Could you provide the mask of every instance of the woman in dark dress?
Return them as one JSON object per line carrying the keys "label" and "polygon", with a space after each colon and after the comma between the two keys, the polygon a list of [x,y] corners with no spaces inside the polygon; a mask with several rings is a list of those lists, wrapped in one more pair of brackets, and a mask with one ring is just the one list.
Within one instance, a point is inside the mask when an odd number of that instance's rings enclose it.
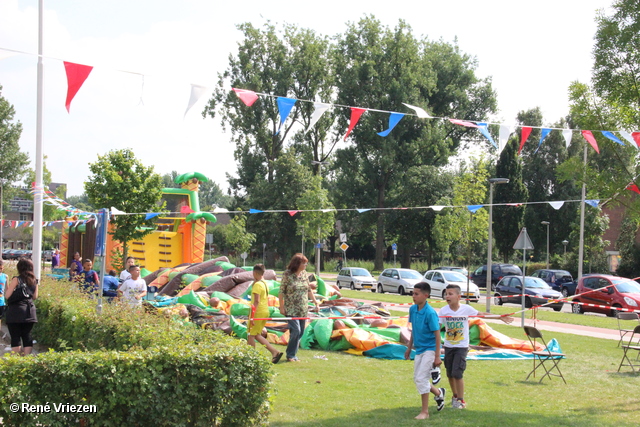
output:
{"label": "woman in dark dress", "polygon": [[36,312],[34,301],[38,296],[38,283],[35,277],[33,264],[31,260],[22,258],[17,263],[18,276],[14,277],[8,285],[5,294],[7,308],[5,312],[5,320],[11,336],[11,346],[12,352],[27,355],[32,352],[33,344],[31,333],[33,326],[37,321]]}

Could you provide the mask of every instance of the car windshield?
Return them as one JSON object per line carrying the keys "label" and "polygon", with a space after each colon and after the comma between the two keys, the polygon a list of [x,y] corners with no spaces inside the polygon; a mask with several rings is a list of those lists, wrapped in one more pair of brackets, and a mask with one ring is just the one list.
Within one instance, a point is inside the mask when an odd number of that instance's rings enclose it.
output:
{"label": "car windshield", "polygon": [[362,276],[371,277],[370,272],[365,269],[358,268],[352,270],[352,275],[355,276]]}
{"label": "car windshield", "polygon": [[532,277],[526,277],[525,280],[525,288],[530,288],[551,289],[551,288],[547,283],[542,280],[538,278]]}
{"label": "car windshield", "polygon": [[417,271],[411,270],[400,270],[399,273],[400,273],[400,277],[404,279],[420,279],[423,277]]}
{"label": "car windshield", "polygon": [[446,280],[446,281],[453,282],[466,282],[467,278],[463,275],[457,272],[445,272],[443,274]]}
{"label": "car windshield", "polygon": [[640,285],[634,281],[628,280],[614,280],[615,288],[621,293],[640,293]]}

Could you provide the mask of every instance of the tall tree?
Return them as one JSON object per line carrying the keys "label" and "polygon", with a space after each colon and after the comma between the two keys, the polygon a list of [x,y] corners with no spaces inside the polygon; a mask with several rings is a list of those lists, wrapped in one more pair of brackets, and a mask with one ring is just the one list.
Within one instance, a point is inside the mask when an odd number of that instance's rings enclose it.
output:
{"label": "tall tree", "polygon": [[298,209],[303,210],[314,210],[309,212],[301,212],[300,217],[297,221],[298,225],[298,235],[303,235],[310,239],[314,243],[319,243],[327,236],[333,234],[335,221],[335,213],[333,204],[329,200],[328,191],[322,187],[322,178],[316,174],[311,180],[309,187],[305,192],[300,195],[296,202]]}
{"label": "tall tree", "polygon": [[[407,111],[403,103],[425,107],[438,117],[449,116],[482,119],[495,108],[495,100],[489,81],[481,81],[474,75],[475,59],[460,52],[457,46],[438,41],[418,40],[403,20],[393,29],[383,27],[378,20],[370,16],[362,19],[356,24],[349,24],[345,33],[339,36],[336,49],[336,69],[341,70],[337,78],[338,104],[362,107],[372,106],[383,111]],[[363,158],[360,169],[350,171],[362,177],[352,181],[366,183],[359,191],[366,195],[370,206],[384,209],[387,205],[387,192],[397,183],[402,182],[402,176],[409,167],[420,165],[443,165],[459,145],[461,139],[468,131],[463,128],[444,124],[440,121],[425,121],[408,116],[385,138],[375,134],[388,127],[389,114],[370,112],[363,115],[351,135],[352,145],[345,149],[353,152],[342,158]],[[379,209],[376,213],[376,255],[374,268],[382,270],[385,231],[385,212]],[[349,112],[339,116],[339,124],[344,130],[349,125]],[[337,167],[346,168],[352,165],[337,163]]]}
{"label": "tall tree", "polygon": [[99,156],[97,161],[88,165],[91,174],[83,186],[91,204],[98,208],[109,208],[113,207],[126,213],[138,213],[134,215],[117,215],[111,221],[114,225],[113,237],[123,243],[123,257],[127,256],[129,241],[141,238],[153,231],[153,219],[146,220],[140,213],[157,212],[163,207],[159,206],[162,194],[162,179],[160,175],[154,172],[153,166],[144,166],[135,156],[132,150],[126,149],[111,151],[105,155]]}
{"label": "tall tree", "polygon": [[20,151],[19,141],[22,130],[22,124],[19,122],[14,122],[15,109],[2,95],[2,87],[0,84],[0,184],[3,196],[0,202],[4,204],[4,200],[8,200],[13,196],[11,183],[21,179],[27,171],[27,167],[29,163],[29,155]]}
{"label": "tall tree", "polygon": [[[517,155],[519,144],[518,138],[511,138],[501,153],[496,166],[496,177],[509,178],[509,184],[495,186],[494,204],[527,202],[528,192],[523,182],[522,171],[522,159]],[[524,222],[524,206],[497,206],[493,209],[494,221],[493,229],[496,242],[496,247],[503,257],[504,262],[508,262],[513,251],[513,246]]]}

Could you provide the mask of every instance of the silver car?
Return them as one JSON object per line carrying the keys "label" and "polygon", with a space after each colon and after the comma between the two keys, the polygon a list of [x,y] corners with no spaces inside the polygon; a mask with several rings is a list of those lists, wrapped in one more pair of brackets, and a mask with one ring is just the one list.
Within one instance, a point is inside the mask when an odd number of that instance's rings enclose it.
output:
{"label": "silver car", "polygon": [[402,295],[413,292],[413,288],[415,284],[420,283],[423,279],[422,275],[418,272],[412,269],[396,268],[387,268],[379,275],[377,290],[379,293],[390,292],[396,292]]}
{"label": "silver car", "polygon": [[440,270],[431,270],[424,273],[424,278],[431,288],[431,296],[438,296],[445,300],[445,288],[449,285],[456,285],[460,287],[463,298],[467,298],[474,302],[478,302],[480,296],[480,292],[477,285],[460,273],[454,271]]}
{"label": "silver car", "polygon": [[336,280],[337,288],[348,287],[352,290],[359,289],[368,289],[375,292],[376,284],[375,278],[371,275],[369,271],[363,268],[355,267],[347,267],[340,270]]}

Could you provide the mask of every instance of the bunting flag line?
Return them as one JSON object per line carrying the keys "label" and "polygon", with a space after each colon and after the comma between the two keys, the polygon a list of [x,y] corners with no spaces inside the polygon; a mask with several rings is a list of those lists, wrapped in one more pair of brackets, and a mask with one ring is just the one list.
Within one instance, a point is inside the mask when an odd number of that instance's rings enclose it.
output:
{"label": "bunting flag line", "polygon": [[347,141],[346,140],[353,129],[356,125],[362,115],[366,110],[366,109],[361,108],[351,107],[351,112],[350,123],[347,132],[344,137],[344,141]]}
{"label": "bunting flag line", "polygon": [[70,106],[71,102],[89,75],[93,68],[94,67],[85,65],[68,62],[65,61],[64,64],[67,77],[68,87],[65,106],[69,114],[70,112]]}

